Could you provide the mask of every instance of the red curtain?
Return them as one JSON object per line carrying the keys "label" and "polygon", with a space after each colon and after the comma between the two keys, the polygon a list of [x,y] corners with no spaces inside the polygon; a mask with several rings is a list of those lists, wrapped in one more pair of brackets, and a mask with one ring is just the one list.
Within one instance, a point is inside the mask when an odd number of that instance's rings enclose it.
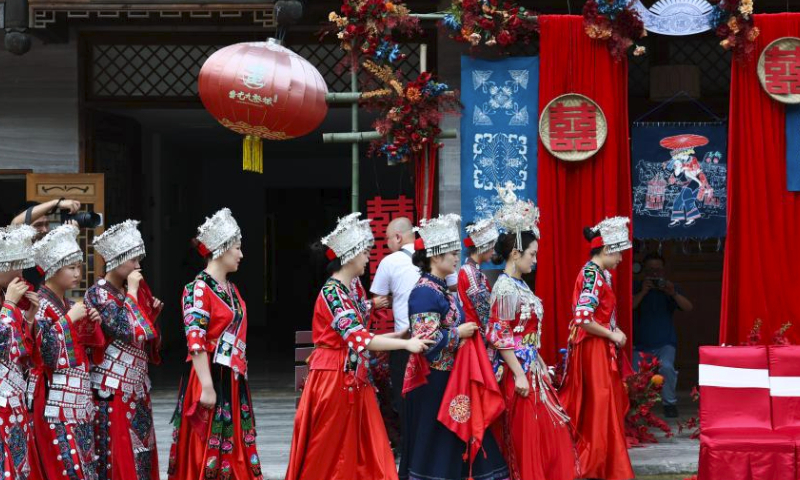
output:
{"label": "red curtain", "polygon": [[[536,278],[536,294],[542,298],[545,308],[545,322],[543,328],[543,354],[549,363],[557,359],[557,349],[566,347],[569,323],[572,317],[571,300],[575,280],[580,268],[588,259],[589,247],[582,234],[583,227],[593,226],[605,217],[620,215],[631,217],[632,211],[631,166],[629,151],[629,130],[627,97],[628,69],[626,60],[614,62],[604,43],[592,40],[585,34],[580,16],[539,16],[541,30],[539,106],[541,111],[554,97],[567,93],[583,94],[594,100],[605,113],[609,129],[606,143],[594,157],[582,162],[565,162],[550,155],[540,142],[538,148],[538,201],[541,212],[541,237]],[[632,273],[630,252],[626,252],[623,262],[613,274],[618,302],[618,325],[632,340],[631,329]]]}
{"label": "red curtain", "polygon": [[[436,179],[437,179],[437,169],[439,149],[434,145],[429,144],[426,148],[428,153],[427,172],[424,151],[415,157],[415,206],[417,214],[417,223],[423,218],[431,218],[435,210],[434,205],[434,196],[433,192],[438,191]],[[427,179],[427,190],[426,187],[426,177]]]}
{"label": "red curtain", "polygon": [[800,340],[800,287],[798,257],[800,250],[800,194],[786,191],[786,154],[785,107],[772,99],[762,89],[757,74],[757,60],[764,48],[775,39],[787,36],[800,37],[800,13],[754,15],[755,23],[760,31],[754,56],[747,61],[733,62],[731,80],[728,175],[728,221],[723,280],[720,344],[738,344],[744,340],[757,318],[763,319],[762,336],[766,342],[784,322],[791,321],[795,324],[787,333],[794,342]]}

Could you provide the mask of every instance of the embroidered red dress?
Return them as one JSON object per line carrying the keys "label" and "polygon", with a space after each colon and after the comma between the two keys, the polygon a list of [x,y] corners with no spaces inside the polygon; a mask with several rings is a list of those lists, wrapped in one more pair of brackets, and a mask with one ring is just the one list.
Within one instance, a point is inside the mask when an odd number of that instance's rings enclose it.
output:
{"label": "embroidered red dress", "polygon": [[87,317],[76,322],[69,317],[68,312],[73,303],[67,299],[59,297],[43,284],[39,289],[40,307],[36,317],[36,345],[41,357],[34,356],[34,367],[29,378],[29,388],[33,388],[33,399],[34,429],[40,457],[45,475],[47,479],[93,480],[97,478],[93,427],[95,408],[92,398],[87,347],[103,346],[102,330]]}
{"label": "embroidered red dress", "polygon": [[615,345],[606,339],[589,334],[579,325],[594,322],[612,330],[616,328],[616,298],[611,285],[611,274],[590,261],[583,267],[576,280],[573,294],[574,318],[571,323],[564,382],[559,393],[563,404],[577,431],[581,473],[584,477],[611,480],[634,479],[634,475],[628,454],[624,428],[624,419],[629,406]]}
{"label": "embroidered red dress", "polygon": [[289,463],[285,480],[394,480],[398,479],[394,460],[369,374],[369,354],[367,347],[373,336],[366,328],[368,312],[364,302],[359,301],[358,284],[349,288],[334,278],[329,278],[316,299],[312,326],[315,349],[309,360],[309,373],[296,414]]}
{"label": "embroidered red dress", "polygon": [[0,302],[3,306],[0,310],[0,467],[5,478],[15,480],[43,480],[33,434],[33,425],[26,404],[26,387],[25,372],[29,366],[31,352],[33,348],[33,341],[22,310],[10,302],[4,302],[0,292]]}
{"label": "embroidered red dress", "polygon": [[102,320],[101,326],[106,340],[105,348],[93,349],[94,364],[91,373],[92,386],[96,393],[95,404],[97,408],[95,427],[95,435],[99,480],[159,480],[156,442],[150,398],[150,380],[148,374],[149,353],[148,344],[157,340],[157,332],[154,326],[155,319],[148,318],[138,299],[117,289],[103,278],[86,292],[85,301],[87,308],[94,308],[100,313]]}
{"label": "embroidered red dress", "polygon": [[481,327],[482,333],[489,321],[489,307],[491,292],[492,291],[487,278],[480,269],[480,266],[469,257],[460,269],[457,278],[457,285],[458,295],[462,303],[462,307],[464,312],[465,321],[472,321]]}
{"label": "embroidered red dress", "polygon": [[[500,429],[501,447],[511,470],[513,480],[571,480],[576,477],[576,461],[568,417],[561,405],[545,365],[539,354],[543,313],[543,307],[540,299],[536,297],[525,282],[502,273],[495,284],[491,304],[491,314],[487,331],[487,340],[495,350],[493,357],[496,375],[506,400],[506,412]],[[530,393],[526,398],[515,393],[514,374],[501,357],[499,350],[512,350],[525,373],[530,386]]]}
{"label": "embroidered red dress", "polygon": [[168,472],[170,479],[179,480],[262,480],[261,464],[256,449],[256,427],[247,380],[246,343],[247,319],[246,306],[237,289],[232,283],[221,285],[205,272],[201,272],[184,290],[182,300],[185,331],[190,352],[204,350],[208,353],[212,378],[217,399],[210,420],[202,432],[186,417],[194,409],[202,409],[199,403],[202,388],[194,368],[189,365],[190,372],[181,383],[178,401],[172,420],[173,427],[173,442],[170,452]]}

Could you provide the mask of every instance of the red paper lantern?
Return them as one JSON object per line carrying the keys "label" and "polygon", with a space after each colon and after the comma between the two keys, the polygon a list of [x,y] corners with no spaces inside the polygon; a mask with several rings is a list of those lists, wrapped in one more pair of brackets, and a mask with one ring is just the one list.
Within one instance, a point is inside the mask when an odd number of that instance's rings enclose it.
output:
{"label": "red paper lantern", "polygon": [[206,109],[224,126],[245,136],[244,143],[243,166],[245,170],[263,172],[261,139],[276,140],[287,140],[308,134],[319,126],[327,114],[327,104],[324,98],[328,91],[326,83],[318,70],[302,57],[282,46],[273,38],[265,42],[255,42],[241,43],[222,48],[209,57],[201,68],[198,83],[199,94]]}

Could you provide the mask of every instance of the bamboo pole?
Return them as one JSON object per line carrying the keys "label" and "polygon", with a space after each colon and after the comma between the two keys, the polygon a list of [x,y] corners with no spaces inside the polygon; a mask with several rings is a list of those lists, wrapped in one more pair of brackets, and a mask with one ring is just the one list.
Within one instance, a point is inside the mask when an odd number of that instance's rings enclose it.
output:
{"label": "bamboo pole", "polygon": [[[382,138],[382,135],[375,131],[368,131],[364,132],[354,132],[332,133],[323,133],[323,143],[341,143],[364,142],[368,142],[378,140]],[[457,138],[457,129],[448,129],[443,131],[436,137],[439,139],[453,139]]]}
{"label": "bamboo pole", "polygon": [[[359,209],[359,195],[360,191],[359,184],[359,170],[360,166],[359,155],[359,143],[354,141],[351,145],[352,154],[351,171],[351,179],[352,185],[351,192],[351,212],[357,212]],[[353,102],[351,106],[351,123],[352,133],[358,133],[358,102]],[[359,95],[357,82],[358,76],[357,69],[351,68],[351,95]]]}
{"label": "bamboo pole", "polygon": [[[410,13],[409,16],[423,20],[441,20],[445,18],[446,14],[444,13],[428,13],[424,14],[414,13]],[[534,20],[538,20],[538,16],[525,16],[524,19]]]}
{"label": "bamboo pole", "polygon": [[327,103],[351,103],[360,101],[361,96],[360,92],[336,92],[332,93],[327,93],[325,97]]}

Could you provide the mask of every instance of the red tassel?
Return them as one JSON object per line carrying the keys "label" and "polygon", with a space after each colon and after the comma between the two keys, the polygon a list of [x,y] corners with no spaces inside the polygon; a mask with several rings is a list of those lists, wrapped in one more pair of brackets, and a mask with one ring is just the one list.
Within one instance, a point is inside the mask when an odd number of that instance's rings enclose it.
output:
{"label": "red tassel", "polygon": [[420,237],[415,240],[414,245],[415,250],[420,251],[418,250],[423,250],[425,249],[424,240]]}
{"label": "red tassel", "polygon": [[43,268],[37,265],[36,268],[37,272],[41,275],[45,275],[45,272]]}
{"label": "red tassel", "polygon": [[591,249],[600,248],[604,246],[605,245],[602,236],[598,236],[596,237],[595,237],[591,240],[590,245]]}
{"label": "red tassel", "polygon": [[331,261],[335,260],[337,257],[336,253],[332,250],[333,249],[328,248],[325,253],[328,260]]}
{"label": "red tassel", "polygon": [[474,242],[470,236],[466,237],[464,241],[464,245],[467,247],[473,247],[475,246]]}

